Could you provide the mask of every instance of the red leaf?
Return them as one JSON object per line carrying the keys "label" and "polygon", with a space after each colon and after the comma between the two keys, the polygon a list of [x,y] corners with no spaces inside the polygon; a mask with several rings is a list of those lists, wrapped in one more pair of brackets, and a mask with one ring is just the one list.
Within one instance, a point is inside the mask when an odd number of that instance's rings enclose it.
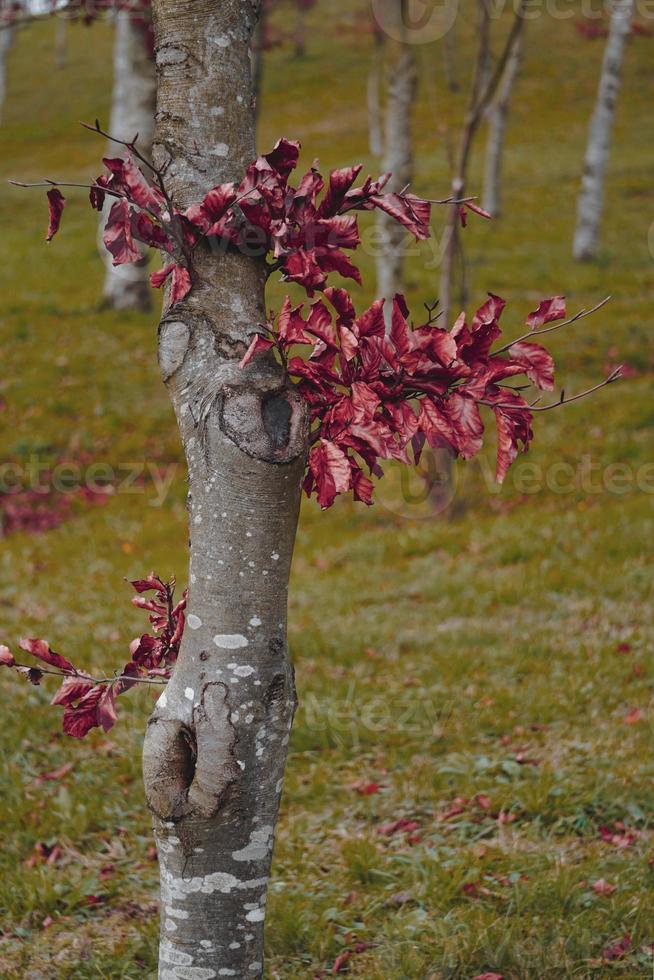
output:
{"label": "red leaf", "polygon": [[217,223],[223,218],[238,196],[234,183],[225,183],[216,186],[206,194],[201,203],[193,205],[184,212],[185,217],[205,234],[209,235],[218,234]]}
{"label": "red leaf", "polygon": [[48,643],[41,639],[27,638],[29,639],[21,639],[19,643],[20,648],[33,656],[58,669],[67,672],[75,673],[75,669],[69,661],[57,653],[52,651]]}
{"label": "red leaf", "polygon": [[348,257],[341,251],[337,248],[320,248],[316,250],[316,261],[324,273],[337,272],[345,278],[349,278],[361,284],[361,275],[358,269]]}
{"label": "red leaf", "polygon": [[152,572],[147,578],[143,579],[130,581],[130,583],[137,593],[141,594],[148,591],[165,591],[164,583]]}
{"label": "red leaf", "polygon": [[362,314],[355,321],[354,328],[359,337],[382,337],[385,335],[384,298],[376,301]]}
{"label": "red leaf", "polygon": [[165,201],[160,191],[150,183],[131,156],[127,155],[123,158],[104,158],[103,162],[112,175],[109,179],[108,184],[111,188],[126,195],[128,199],[141,208],[158,214]]}
{"label": "red leaf", "polygon": [[356,313],[351,298],[345,289],[330,287],[324,290],[324,295],[335,308],[340,319],[349,324],[355,319]]}
{"label": "red leaf", "polygon": [[493,972],[486,972],[475,976],[471,980],[504,980],[504,976],[500,974]]}
{"label": "red leaf", "polygon": [[523,446],[523,451],[527,450],[533,434],[531,427],[532,416],[524,399],[520,396],[501,388],[497,398],[500,403],[507,406],[507,410],[495,406],[494,410],[496,419],[498,443],[497,454],[496,481],[501,484],[504,479],[509,468],[518,455],[520,441]]}
{"label": "red leaf", "polygon": [[346,455],[338,446],[326,439],[320,439],[319,443],[312,449],[309,455],[309,465],[317,490],[318,501],[322,509],[326,509],[332,505],[337,495],[347,491],[351,485],[351,469]]}
{"label": "red leaf", "polygon": [[420,403],[419,425],[426,438],[428,443],[433,449],[446,448],[457,450],[457,439],[452,423],[445,414],[441,406],[430,399],[424,398]]}
{"label": "red leaf", "polygon": [[406,818],[401,818],[394,822],[380,825],[377,829],[377,834],[385,836],[392,836],[398,833],[408,833],[419,829],[420,825],[418,822],[410,820]]}
{"label": "red leaf", "polygon": [[16,663],[15,659],[13,655],[8,647],[4,645],[0,645],[0,664],[9,667],[13,667]]}
{"label": "red leaf", "polygon": [[168,251],[172,251],[172,244],[165,229],[154,222],[149,215],[142,212],[138,212],[132,211],[130,219],[131,221],[131,230],[133,238],[151,247]]}
{"label": "red leaf", "polygon": [[630,934],[624,934],[622,938],[613,944],[604,949],[602,955],[603,960],[609,962],[621,959],[628,953],[632,946],[632,942]]}
{"label": "red leaf", "polygon": [[283,178],[287,178],[296,166],[300,155],[301,144],[297,141],[291,141],[285,138],[281,138],[270,153],[265,156],[265,158],[274,171],[280,174]]}
{"label": "red leaf", "polygon": [[267,339],[259,334],[256,334],[253,339],[245,355],[238,366],[243,370],[257,354],[271,349],[274,345],[272,341]]}
{"label": "red leaf", "polygon": [[150,274],[150,283],[155,288],[161,288],[170,275],[171,275],[176,264],[172,263]]}
{"label": "red leaf", "polygon": [[421,199],[411,194],[403,194],[387,193],[389,194],[376,195],[370,198],[376,207],[389,215],[409,230],[417,240],[427,240],[431,234],[430,224],[431,210],[431,203]]}
{"label": "red leaf", "polygon": [[77,705],[67,705],[64,712],[63,723],[63,730],[65,734],[75,738],[83,738],[95,727],[99,727],[98,714],[98,704],[105,692],[103,686],[99,685],[94,687],[81,699]]}
{"label": "red leaf", "polygon": [[457,451],[464,459],[468,459],[475,455],[482,447],[484,427],[475,400],[455,391],[442,404],[443,412],[450,423],[455,437],[455,447]]}
{"label": "red leaf", "polygon": [[593,891],[600,896],[607,897],[611,896],[616,890],[617,886],[611,884],[602,878],[595,881],[592,885]]}
{"label": "red leaf", "polygon": [[84,676],[69,676],[64,679],[60,688],[51,701],[51,705],[61,705],[66,706],[82,698],[93,688],[94,684],[93,680]]}
{"label": "red leaf", "polygon": [[352,486],[354,499],[364,503],[368,506],[372,506],[373,499],[374,486],[372,482],[362,471],[357,465],[353,463],[352,468]]}
{"label": "red leaf", "polygon": [[171,289],[169,299],[169,309],[186,296],[190,291],[192,287],[192,282],[188,270],[181,265],[173,263],[150,275],[150,282],[154,288],[160,288],[170,276],[171,278]]}
{"label": "red leaf", "polygon": [[541,301],[537,309],[528,315],[526,324],[531,330],[535,330],[547,323],[564,319],[566,315],[566,300],[564,296],[557,296]]}
{"label": "red leaf", "polygon": [[106,685],[104,692],[98,701],[97,716],[97,723],[107,732],[114,726],[117,720],[115,705],[115,701],[117,693],[115,684]]}
{"label": "red leaf", "polygon": [[176,264],[173,268],[172,275],[170,297],[170,308],[183,299],[190,291],[192,287],[192,281],[188,270],[184,267]]}
{"label": "red leaf", "polygon": [[377,409],[381,403],[379,396],[365,382],[357,381],[352,383],[352,404],[355,410],[354,421],[358,422],[373,418]]}
{"label": "red leaf", "polygon": [[464,207],[465,208],[481,217],[482,217],[488,220],[492,220],[492,215],[481,207],[473,202],[465,202]]}
{"label": "red leaf", "polygon": [[380,790],[381,786],[375,782],[368,782],[360,780],[352,784],[351,788],[360,795],[368,796],[377,794]]}
{"label": "red leaf", "polygon": [[328,189],[318,211],[319,217],[329,217],[338,214],[345,200],[346,195],[361,171],[362,165],[338,169],[331,172]]}
{"label": "red leaf", "polygon": [[551,391],[554,387],[554,361],[551,354],[538,344],[530,344],[522,342],[511,347],[510,352],[511,361],[520,365],[530,381],[543,391]]}
{"label": "red leaf", "polygon": [[65,198],[58,188],[52,188],[47,192],[47,196],[49,205],[49,226],[46,241],[50,242],[59,229],[61,218],[65,204]]}
{"label": "red leaf", "polygon": [[113,257],[113,265],[117,265],[137,262],[142,260],[142,253],[133,240],[131,225],[131,210],[127,200],[117,200],[111,207],[103,236],[103,241],[107,249]]}

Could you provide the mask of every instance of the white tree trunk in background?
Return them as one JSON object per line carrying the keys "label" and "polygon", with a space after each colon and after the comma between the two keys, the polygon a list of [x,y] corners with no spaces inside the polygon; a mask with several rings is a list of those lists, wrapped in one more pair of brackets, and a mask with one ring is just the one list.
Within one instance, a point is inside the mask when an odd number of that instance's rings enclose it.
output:
{"label": "white tree trunk in background", "polygon": [[[160,980],[260,979],[263,975],[263,934],[268,878],[296,694],[287,645],[287,592],[308,438],[307,410],[273,357],[257,357],[243,372],[238,365],[258,325],[266,321],[264,260],[231,249],[220,255],[204,242],[195,250],[192,293],[162,318],[159,330],[159,362],[176,414],[189,470],[190,588],[186,631],[175,671],[150,720],[144,746],[144,782],[159,851],[161,884]],[[259,6],[257,0],[153,0],[157,46],[158,99],[154,157],[159,166],[170,159],[166,180],[177,206],[185,209],[218,183],[241,179],[255,152],[250,46]]]}
{"label": "white tree trunk in background", "polygon": [[382,82],[382,62],[384,46],[384,35],[379,26],[376,19],[371,17],[374,44],[368,76],[367,85],[367,99],[369,134],[369,146],[371,154],[377,158],[381,158],[383,151],[381,92]]}
{"label": "white tree trunk in background", "polygon": [[[156,86],[154,62],[147,49],[143,25],[134,22],[126,11],[119,11],[115,18],[114,75],[109,133],[119,139],[130,140],[138,133],[138,147],[147,157],[151,153],[154,125]],[[105,263],[106,271],[103,296],[105,305],[119,310],[134,309],[147,310],[152,306],[146,262],[113,267],[111,257],[102,244],[102,232],[111,203],[108,198],[100,226],[99,247]],[[122,152],[112,143],[109,148],[110,155]]]}
{"label": "white tree trunk in background", "polygon": [[67,44],[68,22],[64,16],[59,16],[57,20],[55,47],[56,63],[58,68],[65,68],[67,61]]}
{"label": "white tree trunk in background", "polygon": [[610,148],[611,134],[621,80],[625,46],[630,32],[634,9],[634,0],[613,0],[611,7],[611,22],[603,60],[596,105],[591,121],[577,212],[577,223],[573,245],[573,254],[576,259],[589,260],[596,256],[599,243],[599,229],[603,208],[605,178]]}
{"label": "white tree trunk in background", "polygon": [[[388,37],[384,43],[385,61],[386,98],[384,120],[382,170],[393,174],[386,189],[398,192],[413,180],[412,118],[417,88],[417,72],[413,45],[396,41]],[[404,249],[407,237],[406,231],[401,224],[380,211],[377,216],[377,295],[390,301],[394,294],[403,290]],[[401,24],[401,0],[389,0],[397,20]],[[387,302],[387,311],[390,315],[390,302]]]}
{"label": "white tree trunk in background", "polygon": [[14,26],[2,26],[0,22],[0,122],[2,118],[6,94],[6,66],[8,53],[12,46],[14,39]]}
{"label": "white tree trunk in background", "polygon": [[516,35],[511,47],[505,69],[495,98],[491,104],[487,113],[487,123],[488,127],[482,201],[482,207],[495,217],[500,216],[502,200],[501,184],[507,120],[511,96],[520,66],[523,44],[524,20],[520,20],[521,28]]}

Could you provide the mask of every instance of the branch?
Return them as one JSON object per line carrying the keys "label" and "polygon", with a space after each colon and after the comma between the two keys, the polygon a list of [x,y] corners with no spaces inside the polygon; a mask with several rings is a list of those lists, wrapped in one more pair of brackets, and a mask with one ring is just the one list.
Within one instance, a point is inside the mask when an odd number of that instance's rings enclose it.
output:
{"label": "branch", "polygon": [[93,683],[97,685],[108,684],[112,684],[122,680],[132,683],[136,683],[154,685],[166,685],[168,681],[149,678],[140,678],[135,676],[122,674],[116,675],[109,677],[96,678],[81,672],[60,671],[39,666],[22,664],[23,663],[15,662],[10,669],[21,669],[27,671],[37,671],[41,674],[66,678],[79,678]]}
{"label": "branch", "polygon": [[593,307],[588,309],[582,309],[571,318],[541,329],[529,331],[503,346],[491,352],[491,356],[495,356],[507,351],[513,346],[523,341],[542,336],[544,334],[558,330],[596,312],[607,304],[611,300],[611,296],[609,295]]}
{"label": "branch", "polygon": [[[586,397],[620,379],[622,376],[623,365],[619,365],[606,379],[592,387],[567,398],[565,396],[565,391],[562,390],[560,398],[557,402],[542,406],[537,405],[538,400],[527,407],[530,412],[543,412],[566,405]],[[518,406],[511,404],[503,404],[490,402],[482,399],[479,403],[494,409],[500,409],[503,411],[512,411],[525,412],[525,406]]]}

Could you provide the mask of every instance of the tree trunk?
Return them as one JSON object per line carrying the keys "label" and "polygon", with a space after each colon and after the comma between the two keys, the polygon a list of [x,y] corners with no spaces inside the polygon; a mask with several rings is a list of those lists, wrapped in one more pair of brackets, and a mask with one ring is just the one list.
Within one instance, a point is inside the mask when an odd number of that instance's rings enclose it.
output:
{"label": "tree trunk", "polygon": [[306,13],[305,8],[301,0],[296,0],[297,5],[296,12],[296,16],[294,34],[294,46],[296,58],[304,58],[306,55]]}
{"label": "tree trunk", "polygon": [[573,245],[573,254],[576,259],[589,260],[596,256],[599,244],[599,229],[603,207],[605,177],[610,149],[611,133],[620,86],[626,41],[630,32],[634,7],[634,0],[613,0],[611,11],[611,23],[605,50],[596,105],[591,121],[577,212],[577,222]]}
{"label": "tree trunk", "polygon": [[6,94],[6,64],[8,55],[14,40],[14,26],[8,24],[3,26],[0,22],[0,120],[1,122],[3,112]]}
{"label": "tree trunk", "polygon": [[495,217],[501,214],[501,182],[507,120],[510,100],[521,62],[524,22],[521,18],[521,29],[516,35],[511,47],[506,65],[496,97],[489,108],[487,115],[488,127],[482,201],[482,207]]}
{"label": "tree trunk", "polygon": [[456,27],[456,18],[443,38],[443,51],[446,82],[448,90],[452,92],[457,92],[460,88],[458,72],[458,60],[457,55],[458,49]]}
{"label": "tree trunk", "polygon": [[67,38],[68,20],[62,15],[57,18],[55,45],[55,55],[57,68],[61,69],[65,67],[67,62]]}
{"label": "tree trunk", "polygon": [[[109,133],[119,139],[130,140],[138,133],[138,146],[146,156],[150,156],[152,145],[156,88],[154,62],[148,51],[144,26],[134,21],[127,11],[117,11],[115,21],[114,76]],[[114,267],[110,256],[102,242],[102,234],[112,202],[108,198],[99,228],[99,246],[106,268],[103,296],[105,305],[118,310],[134,309],[147,310],[151,308],[151,295],[148,280],[147,261]],[[116,144],[109,146],[110,155],[115,155]]]}
{"label": "tree trunk", "polygon": [[374,44],[368,76],[367,87],[367,100],[369,131],[369,148],[372,155],[380,160],[383,153],[382,116],[381,97],[382,73],[382,62],[384,46],[384,35],[377,22],[376,18],[372,17],[372,27]]}
{"label": "tree trunk", "polygon": [[[286,637],[288,582],[306,453],[308,424],[306,409],[274,360],[258,357],[242,372],[238,365],[257,326],[265,321],[265,261],[235,252],[213,253],[206,244],[196,250],[191,294],[161,319],[158,359],[177,417],[189,469],[190,589],[186,629],[176,669],[150,720],[144,745],[144,780],[159,852],[161,880],[160,980],[209,980],[220,977],[261,978],[263,974],[263,927],[274,836],[296,696]],[[240,179],[255,153],[250,45],[258,10],[258,0],[153,0],[157,48],[158,99],[155,158],[160,165],[170,158],[167,180],[177,207],[187,207],[220,182]]]}
{"label": "tree trunk", "polygon": [[[417,73],[413,44],[395,41],[389,37],[385,41],[386,57],[385,64],[386,94],[383,171],[393,173],[387,190],[400,191],[413,180],[412,116],[417,87]],[[403,290],[404,247],[406,240],[406,231],[401,224],[380,211],[377,216],[377,294],[387,299],[387,311],[390,315],[390,301],[394,294]],[[400,25],[402,4],[396,0],[390,0],[396,9],[397,20]]]}
{"label": "tree trunk", "polygon": [[266,42],[266,19],[268,12],[266,1],[262,0],[258,22],[253,36],[250,55],[251,63],[255,120],[255,128],[259,118],[261,97],[263,85],[264,57],[264,50]]}

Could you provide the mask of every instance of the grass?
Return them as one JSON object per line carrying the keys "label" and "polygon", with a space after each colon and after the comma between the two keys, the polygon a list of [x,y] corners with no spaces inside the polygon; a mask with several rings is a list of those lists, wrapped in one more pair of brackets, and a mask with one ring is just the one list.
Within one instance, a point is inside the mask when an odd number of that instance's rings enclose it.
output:
{"label": "grass", "polygon": [[[342,950],[364,944],[347,962],[350,975],[373,980],[466,980],[491,970],[509,979],[651,977],[654,928],[653,658],[651,641],[653,504],[651,300],[654,272],[650,250],[652,113],[651,40],[636,37],[630,46],[615,132],[599,262],[576,266],[570,258],[575,198],[603,46],[579,39],[570,21],[541,17],[529,23],[525,64],[512,111],[506,164],[507,216],[490,226],[474,221],[466,234],[475,301],[489,288],[510,300],[506,321],[515,331],[540,297],[564,290],[574,310],[612,293],[615,299],[599,316],[552,340],[566,390],[576,391],[619,360],[631,364],[635,377],[587,402],[538,418],[536,444],[499,493],[491,484],[492,444],[482,460],[460,467],[449,520],[405,502],[396,473],[379,486],[379,505],[368,511],[344,501],[324,515],[311,503],[303,508],[291,590],[290,635],[302,704],[294,732],[270,899],[268,977],[297,980],[328,972]],[[107,464],[124,480],[128,465],[151,473],[101,506],[74,506],[69,520],[48,534],[7,536],[0,551],[0,641],[40,634],[87,666],[118,664],[142,621],[122,580],[152,569],[185,578],[184,476],[173,417],[155,365],[156,317],[98,311],[102,269],[95,250],[93,216],[81,199],[69,205],[60,237],[46,249],[44,197],[3,185],[0,189],[2,459],[26,466],[68,459]],[[156,976],[157,876],[140,779],[140,744],[152,697],[146,691],[129,695],[117,730],[76,744],[63,737],[45,689],[24,687],[8,675],[0,678],[5,720],[0,730],[0,791],[4,816],[0,866],[0,973],[3,978],[131,978]],[[68,66],[54,70],[53,24],[41,24],[22,33],[10,59],[8,104],[0,134],[0,178],[94,174],[101,149],[76,121],[108,116],[111,35],[105,26],[70,29]],[[261,147],[282,133],[303,139],[307,161],[318,155],[325,167],[368,159],[364,94],[370,38],[352,29],[359,6],[336,0],[313,11],[308,57],[299,63],[281,48],[267,55]],[[446,93],[439,47],[421,50],[422,85],[416,123],[417,190],[441,194],[447,190],[447,144],[462,110],[463,95]],[[409,265],[409,293],[414,305],[433,297],[436,273],[424,251]],[[470,60],[471,18],[467,4],[460,13],[461,73]],[[162,507],[150,477],[153,469],[174,479]],[[403,817],[420,826],[412,831],[378,832]],[[613,960],[603,954],[628,933],[631,945]],[[372,297],[373,263],[364,257],[365,300]],[[36,780],[72,761],[70,772],[50,782]],[[601,879],[616,887],[610,895],[592,888]],[[471,186],[477,185],[481,160],[477,154]]]}

